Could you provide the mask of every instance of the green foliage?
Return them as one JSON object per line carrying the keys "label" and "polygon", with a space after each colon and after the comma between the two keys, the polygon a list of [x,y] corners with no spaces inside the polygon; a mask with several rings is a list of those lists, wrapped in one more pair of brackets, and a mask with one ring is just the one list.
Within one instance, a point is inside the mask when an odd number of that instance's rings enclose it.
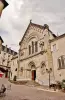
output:
{"label": "green foliage", "polygon": [[65,79],[63,79],[62,82],[65,82]]}
{"label": "green foliage", "polygon": [[61,86],[63,86],[61,87],[65,89],[65,79],[63,79],[62,82]]}

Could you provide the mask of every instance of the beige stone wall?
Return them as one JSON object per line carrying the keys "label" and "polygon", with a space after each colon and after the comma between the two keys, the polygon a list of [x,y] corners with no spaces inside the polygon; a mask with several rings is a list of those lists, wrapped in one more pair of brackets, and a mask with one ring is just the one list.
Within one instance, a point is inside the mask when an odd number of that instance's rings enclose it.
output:
{"label": "beige stone wall", "polygon": [[[10,62],[13,56],[12,55],[7,53],[8,52],[1,51],[0,58],[0,65],[7,66],[9,60]],[[10,67],[9,65],[8,67]]]}
{"label": "beige stone wall", "polygon": [[[62,38],[61,38],[53,42],[51,42],[51,49],[53,58],[53,62],[54,72],[55,80],[62,81],[60,80],[65,79],[65,69],[58,69],[59,67],[58,63],[58,59],[61,55],[65,55],[65,45],[64,47],[65,43],[65,37],[64,37]],[[53,51],[53,45],[56,44],[56,49],[57,50]]]}
{"label": "beige stone wall", "polygon": [[[11,60],[11,68],[10,79],[13,80],[15,75],[16,77],[17,75],[17,71],[16,70],[18,67],[18,58],[14,58],[16,59]],[[12,75],[11,76],[11,74],[12,74]]]}
{"label": "beige stone wall", "polygon": [[[52,68],[51,79],[52,81],[53,77],[53,70],[52,66],[53,68],[52,64],[53,66],[51,59],[52,59],[51,50],[51,46],[49,42],[49,39],[53,39],[54,38],[51,33],[52,32],[50,32],[46,29],[44,30],[36,27],[32,28],[32,25],[28,30],[20,46],[20,51],[21,49],[20,55],[20,69],[23,68],[23,71],[20,70],[19,73],[19,79],[24,79],[22,80],[27,79],[25,80],[30,79],[31,81],[32,77],[32,69],[30,65],[29,67],[29,63],[32,62],[34,62],[35,66],[35,68],[34,68],[36,71],[36,82],[37,80],[40,84],[44,84],[48,85],[48,79],[49,81],[48,77],[49,77],[47,72],[46,71],[46,67],[47,69]],[[28,45],[30,45],[32,41],[38,41],[38,52],[33,54],[29,55],[29,52]],[[39,53],[41,52],[41,49],[40,44],[43,43],[44,41],[44,46],[42,47],[43,53],[44,54]],[[41,68],[41,63],[44,62],[45,64],[45,68],[44,66],[43,72]],[[22,52],[23,54],[22,56],[21,54]]]}

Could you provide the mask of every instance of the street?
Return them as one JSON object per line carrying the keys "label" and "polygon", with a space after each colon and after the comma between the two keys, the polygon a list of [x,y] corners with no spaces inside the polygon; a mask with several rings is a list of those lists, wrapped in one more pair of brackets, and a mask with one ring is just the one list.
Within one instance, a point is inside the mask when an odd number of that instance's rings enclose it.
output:
{"label": "street", "polygon": [[[36,87],[31,87],[23,85],[16,85],[9,82],[8,81],[7,79],[1,78],[0,79],[0,87],[3,82],[7,88],[6,95],[7,96],[1,97],[0,96],[0,100],[65,100],[65,94],[63,93],[58,92],[60,93],[56,92],[43,91],[43,90]],[[8,87],[11,83],[11,89],[8,89]]]}

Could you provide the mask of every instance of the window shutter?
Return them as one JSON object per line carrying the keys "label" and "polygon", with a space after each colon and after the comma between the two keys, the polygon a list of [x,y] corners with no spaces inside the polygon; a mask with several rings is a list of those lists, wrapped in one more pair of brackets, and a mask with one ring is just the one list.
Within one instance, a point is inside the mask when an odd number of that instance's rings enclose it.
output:
{"label": "window shutter", "polygon": [[61,59],[58,59],[59,70],[61,67]]}

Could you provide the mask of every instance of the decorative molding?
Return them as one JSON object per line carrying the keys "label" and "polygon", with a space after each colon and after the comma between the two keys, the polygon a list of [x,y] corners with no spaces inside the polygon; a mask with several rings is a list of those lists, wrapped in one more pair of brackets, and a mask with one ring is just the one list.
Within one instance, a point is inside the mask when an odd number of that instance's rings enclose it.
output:
{"label": "decorative molding", "polygon": [[33,54],[28,56],[28,57],[21,59],[19,60],[21,61],[31,58],[35,56],[40,55],[40,52]]}

